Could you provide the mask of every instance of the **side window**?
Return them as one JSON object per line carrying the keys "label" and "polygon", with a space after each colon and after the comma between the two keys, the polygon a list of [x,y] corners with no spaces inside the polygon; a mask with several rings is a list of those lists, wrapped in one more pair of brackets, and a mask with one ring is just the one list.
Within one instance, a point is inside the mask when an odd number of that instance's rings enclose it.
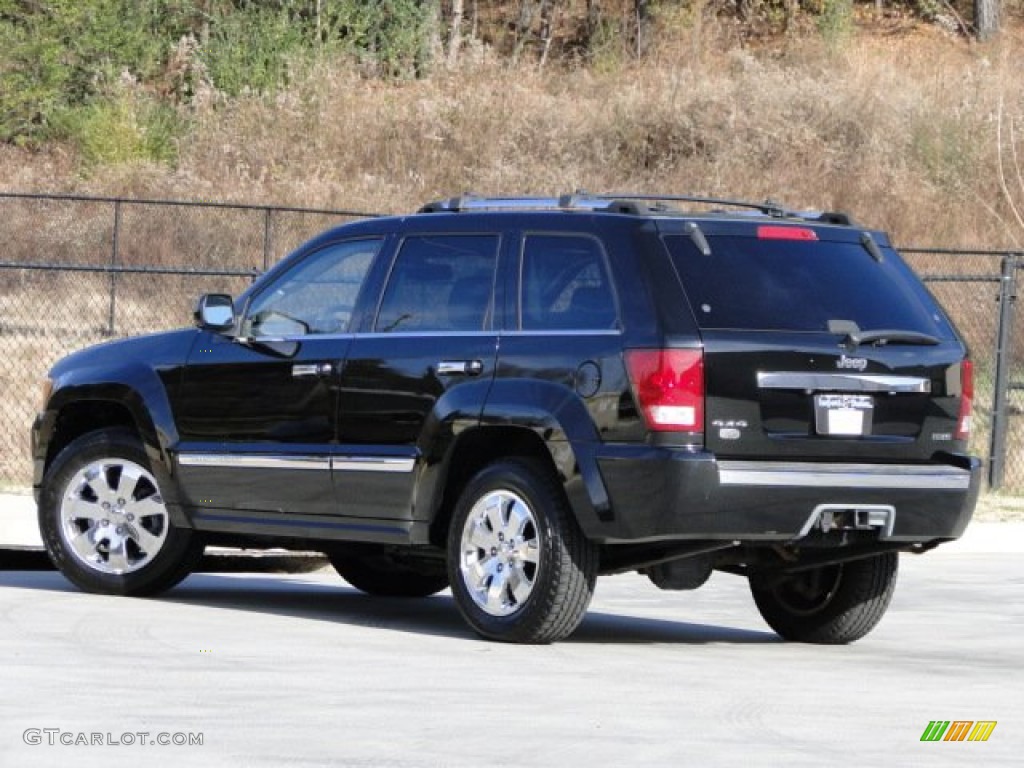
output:
{"label": "side window", "polygon": [[268,337],[341,333],[346,332],[359,291],[371,263],[381,244],[379,238],[332,244],[308,256],[282,276],[253,300],[243,325],[243,335]]}
{"label": "side window", "polygon": [[520,310],[522,330],[608,330],[617,327],[616,306],[602,250],[598,241],[591,237],[570,235],[529,235],[524,240],[522,253]]}
{"label": "side window", "polygon": [[408,237],[403,241],[388,281],[375,325],[376,332],[441,331],[483,331],[490,322],[492,293],[499,240],[496,235],[439,235]]}

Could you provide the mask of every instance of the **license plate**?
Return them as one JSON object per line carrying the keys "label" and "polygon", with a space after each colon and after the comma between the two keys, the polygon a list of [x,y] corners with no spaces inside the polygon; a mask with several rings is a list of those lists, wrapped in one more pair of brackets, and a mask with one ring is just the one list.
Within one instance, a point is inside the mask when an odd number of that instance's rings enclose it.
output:
{"label": "license plate", "polygon": [[873,409],[873,401],[870,396],[862,395],[830,394],[820,394],[815,396],[815,412],[816,430],[818,434],[830,436],[863,436],[871,433]]}

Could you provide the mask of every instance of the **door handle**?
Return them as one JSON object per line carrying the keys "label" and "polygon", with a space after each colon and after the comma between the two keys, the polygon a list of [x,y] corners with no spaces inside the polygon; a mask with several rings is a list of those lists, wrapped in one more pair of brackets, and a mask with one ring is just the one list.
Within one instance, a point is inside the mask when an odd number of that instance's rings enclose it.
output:
{"label": "door handle", "polygon": [[476,376],[483,372],[483,362],[480,360],[442,360],[437,365],[437,375],[463,375]]}
{"label": "door handle", "polygon": [[333,371],[333,365],[327,361],[322,363],[300,364],[296,364],[292,366],[292,375],[294,378],[314,376],[322,377],[330,375]]}

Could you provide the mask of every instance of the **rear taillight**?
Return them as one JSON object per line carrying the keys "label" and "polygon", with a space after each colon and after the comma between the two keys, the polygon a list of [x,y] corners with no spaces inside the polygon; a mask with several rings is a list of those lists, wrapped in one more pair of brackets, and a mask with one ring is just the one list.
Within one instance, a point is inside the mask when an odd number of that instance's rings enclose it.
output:
{"label": "rear taillight", "polygon": [[966,358],[960,365],[961,383],[961,397],[955,436],[956,440],[967,440],[970,435],[971,412],[974,392],[973,379],[973,362]]}
{"label": "rear taillight", "polygon": [[649,429],[655,431],[679,431],[702,434],[704,427],[704,371],[702,350],[684,349],[636,349],[625,352],[625,361],[635,397]]}

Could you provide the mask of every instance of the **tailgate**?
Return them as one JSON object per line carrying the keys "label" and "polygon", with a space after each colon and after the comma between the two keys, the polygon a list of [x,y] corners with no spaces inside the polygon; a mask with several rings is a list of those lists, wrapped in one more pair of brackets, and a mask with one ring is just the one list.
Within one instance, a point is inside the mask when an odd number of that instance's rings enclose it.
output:
{"label": "tailgate", "polygon": [[810,460],[833,458],[893,461],[928,461],[938,451],[953,451],[960,405],[960,363],[963,353],[954,347],[910,348],[893,346],[873,347],[849,353],[840,350],[834,337],[778,336],[767,350],[763,333],[753,338],[744,332],[706,332],[705,337],[706,415],[705,430],[706,446],[720,457],[790,457]]}
{"label": "tailgate", "polygon": [[705,445],[721,458],[797,458],[806,460],[929,461],[938,453],[965,449],[960,435],[961,367],[967,352],[942,310],[883,235],[845,227],[764,226],[751,221],[702,225],[708,248],[693,237],[666,235],[664,239],[703,337],[706,393]]}

